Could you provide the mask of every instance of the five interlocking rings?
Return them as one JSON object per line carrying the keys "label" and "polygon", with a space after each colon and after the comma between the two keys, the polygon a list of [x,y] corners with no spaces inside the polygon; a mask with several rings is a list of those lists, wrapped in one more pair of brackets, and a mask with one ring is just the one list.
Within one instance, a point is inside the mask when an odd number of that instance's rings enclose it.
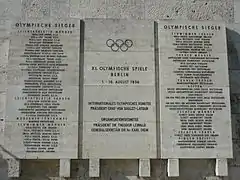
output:
{"label": "five interlocking rings", "polygon": [[109,39],[106,41],[106,45],[111,48],[112,51],[116,52],[120,50],[123,52],[126,52],[129,48],[133,46],[133,41],[129,39],[127,39],[124,41],[121,39],[117,39],[115,42],[113,39]]}

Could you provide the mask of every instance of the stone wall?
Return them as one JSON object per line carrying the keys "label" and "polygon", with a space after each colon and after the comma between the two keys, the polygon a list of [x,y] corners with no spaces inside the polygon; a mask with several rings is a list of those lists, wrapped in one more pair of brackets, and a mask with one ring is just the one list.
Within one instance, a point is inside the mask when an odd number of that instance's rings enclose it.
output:
{"label": "stone wall", "polygon": [[[240,14],[238,10],[240,7],[240,0],[211,0],[20,0],[0,0],[0,18],[10,20],[16,17],[26,19],[52,19],[69,17],[78,18],[110,18],[133,19],[150,19],[154,20],[169,19],[196,20],[222,20],[226,22],[228,27],[227,35],[228,39],[228,48],[230,75],[232,107],[233,141],[234,143],[234,159],[229,161],[229,177],[221,178],[214,177],[215,165],[215,160],[180,160],[180,177],[176,178],[167,178],[166,163],[164,160],[151,160],[151,178],[142,178],[138,177],[138,160],[101,160],[101,177],[94,179],[115,180],[165,180],[169,179],[180,180],[213,180],[217,179],[232,180],[238,180],[240,176],[240,108],[239,104],[240,94],[240,35]],[[21,160],[21,177],[11,179],[22,180],[50,180],[58,179],[59,169],[59,160]],[[71,178],[65,178],[69,180],[85,180],[90,179],[88,176],[88,163],[85,159],[77,161],[73,160],[71,170]],[[0,160],[0,180],[7,180],[7,162],[4,160]],[[1,46],[1,54],[4,50],[4,42]],[[14,167],[10,167],[11,173],[14,173]],[[5,53],[0,57],[6,56]]]}

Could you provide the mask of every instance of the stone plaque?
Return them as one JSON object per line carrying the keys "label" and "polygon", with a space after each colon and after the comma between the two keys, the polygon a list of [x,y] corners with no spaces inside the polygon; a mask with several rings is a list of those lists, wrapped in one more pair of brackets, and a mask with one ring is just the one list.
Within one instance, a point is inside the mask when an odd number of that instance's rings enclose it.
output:
{"label": "stone plaque", "polygon": [[231,120],[229,88],[226,37],[225,25],[218,22],[188,22],[170,21],[168,22],[160,22],[158,29],[159,34],[160,78],[160,112],[161,144],[161,158],[232,158],[232,153]]}
{"label": "stone plaque", "polygon": [[22,159],[30,159],[39,158],[44,159],[77,158],[78,141],[79,77],[79,57],[80,35],[80,20],[69,19],[60,21],[29,22],[17,21],[12,26],[8,67],[7,74],[8,85],[7,96],[7,107],[5,127],[5,137],[4,146],[12,155]]}
{"label": "stone plaque", "polygon": [[148,158],[156,158],[156,120],[155,97],[155,72],[154,49],[154,31],[153,22],[141,20],[139,21],[113,20],[87,20],[85,23],[85,31],[84,74],[83,120],[83,158],[113,158],[117,159]]}

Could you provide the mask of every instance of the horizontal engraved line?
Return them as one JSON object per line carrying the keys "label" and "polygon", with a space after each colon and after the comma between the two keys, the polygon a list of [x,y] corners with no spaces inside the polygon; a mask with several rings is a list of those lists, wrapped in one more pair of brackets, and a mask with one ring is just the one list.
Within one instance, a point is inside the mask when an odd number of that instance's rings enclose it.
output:
{"label": "horizontal engraved line", "polygon": [[147,84],[143,85],[145,84],[137,85],[127,85],[113,84],[84,84],[84,86],[144,86],[155,87],[155,84]]}

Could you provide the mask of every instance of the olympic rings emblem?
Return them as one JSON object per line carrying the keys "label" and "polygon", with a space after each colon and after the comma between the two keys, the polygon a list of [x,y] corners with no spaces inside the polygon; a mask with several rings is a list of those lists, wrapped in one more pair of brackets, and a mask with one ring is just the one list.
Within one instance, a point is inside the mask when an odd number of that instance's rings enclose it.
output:
{"label": "olympic rings emblem", "polygon": [[120,50],[123,52],[125,52],[130,48],[133,46],[133,41],[129,39],[126,39],[125,41],[121,39],[117,39],[115,42],[113,39],[109,39],[106,41],[106,45],[110,48],[111,48],[112,51],[117,52]]}

